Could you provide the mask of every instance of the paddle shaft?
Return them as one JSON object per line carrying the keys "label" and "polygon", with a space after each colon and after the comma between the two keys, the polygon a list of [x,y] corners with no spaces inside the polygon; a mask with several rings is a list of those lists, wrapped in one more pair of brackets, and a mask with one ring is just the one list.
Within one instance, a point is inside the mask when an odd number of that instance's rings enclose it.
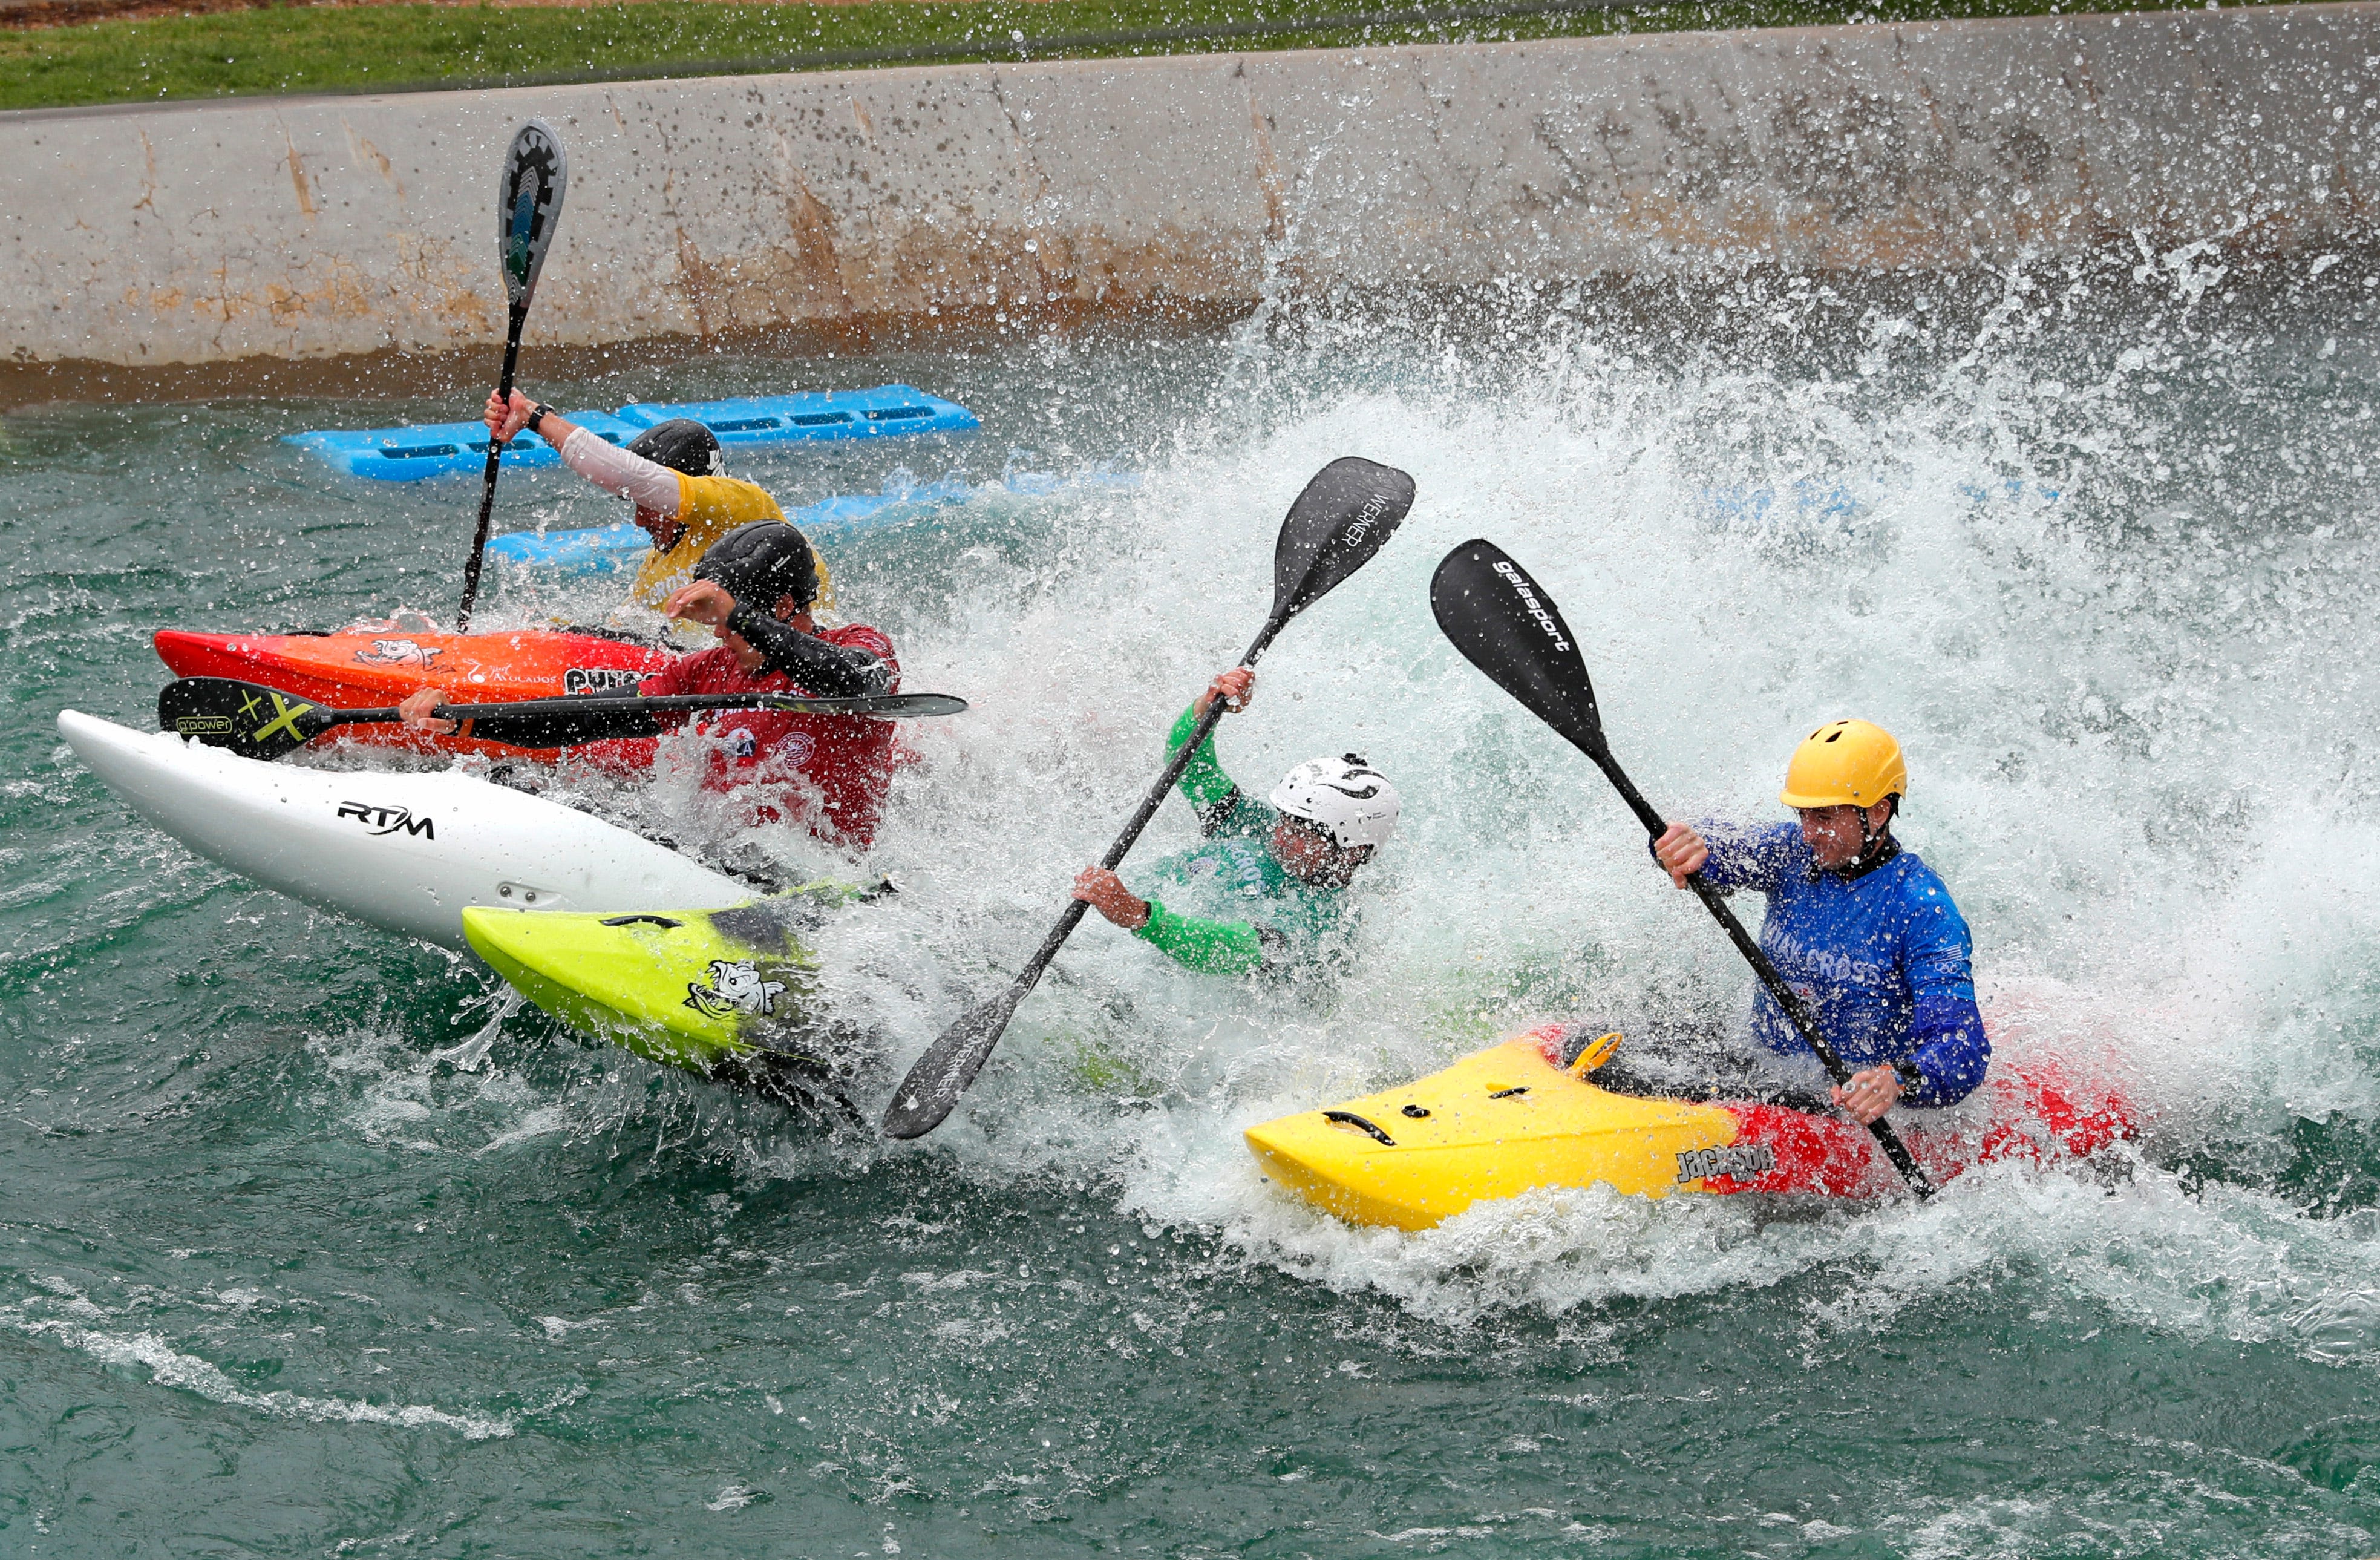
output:
{"label": "paddle shaft", "polygon": [[[492,432],[483,478],[483,490],[472,547],[467,562],[456,632],[468,633],[492,526],[492,507],[498,481],[504,441]],[[507,342],[500,374],[499,397],[508,403],[512,392],[528,300],[525,297],[509,310]]]}
{"label": "paddle shaft", "polygon": [[[1196,724],[1190,735],[1156,780],[1116,840],[1101,859],[1099,866],[1111,871],[1121,863],[1224,713],[1226,701],[1217,697]],[[1074,899],[1013,985],[1018,998],[1033,988],[1089,908],[1086,901]],[[1286,615],[1269,618],[1238,664],[1242,667],[1253,666],[1287,621]]]}
{"label": "paddle shaft", "polygon": [[[1837,1084],[1849,1085],[1852,1076],[1849,1068],[1823,1036],[1803,1001],[1725,903],[1720,891],[1698,873],[1688,876],[1687,884],[1717,920],[1830,1077]],[[1648,837],[1658,840],[1669,824],[1634,786],[1609,751],[1582,745],[1582,750],[1595,762],[1648,832]],[[1881,1119],[1867,1124],[1867,1130],[1919,1198],[1930,1197],[1937,1188],[1892,1127]]]}

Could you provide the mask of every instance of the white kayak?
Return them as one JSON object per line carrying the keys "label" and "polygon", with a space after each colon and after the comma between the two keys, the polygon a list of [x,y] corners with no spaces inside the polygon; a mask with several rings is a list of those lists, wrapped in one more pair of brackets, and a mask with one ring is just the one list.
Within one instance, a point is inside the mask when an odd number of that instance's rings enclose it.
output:
{"label": "white kayak", "polygon": [[466,950],[460,912],[474,906],[580,911],[632,911],[686,905],[728,906],[753,900],[758,892],[654,842],[569,808],[458,773],[334,772],[261,762],[161,732],[142,732],[69,710],[57,716],[58,731],[85,764],[140,816],[197,852],[264,886],[381,928]]}

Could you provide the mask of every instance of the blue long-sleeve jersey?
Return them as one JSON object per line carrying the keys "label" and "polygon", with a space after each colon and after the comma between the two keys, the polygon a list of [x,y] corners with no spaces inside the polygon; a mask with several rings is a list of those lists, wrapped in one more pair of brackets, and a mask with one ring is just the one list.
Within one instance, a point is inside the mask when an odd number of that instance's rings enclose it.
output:
{"label": "blue long-sleeve jersey", "polygon": [[[1750,889],[1766,895],[1768,906],[1758,941],[1788,983],[1808,1002],[1825,1038],[1854,1070],[1913,1059],[1924,1079],[1901,1103],[1922,1106],[1950,1105],[1973,1091],[1984,1079],[1990,1051],[1973,993],[1971,932],[1939,876],[1907,849],[1855,878],[1813,873],[1814,856],[1793,823],[1747,827],[1711,823],[1701,828],[1711,852],[1701,876],[1721,890]],[[1752,1024],[1756,1040],[1781,1054],[1806,1055],[1808,1048],[1765,988],[1755,997]]]}

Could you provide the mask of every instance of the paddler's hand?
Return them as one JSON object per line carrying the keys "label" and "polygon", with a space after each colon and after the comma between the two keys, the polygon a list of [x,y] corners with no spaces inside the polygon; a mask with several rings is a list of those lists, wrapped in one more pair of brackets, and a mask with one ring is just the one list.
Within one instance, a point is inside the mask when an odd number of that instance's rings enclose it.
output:
{"label": "paddler's hand", "polygon": [[1132,894],[1114,871],[1095,866],[1085,869],[1075,880],[1072,896],[1092,906],[1112,923],[1128,931],[1135,931],[1146,925],[1151,913],[1148,904]]}
{"label": "paddler's hand", "polygon": [[688,620],[716,628],[724,624],[737,605],[735,596],[712,581],[696,580],[675,591],[664,603],[662,609],[664,615],[674,619]]}
{"label": "paddler's hand", "polygon": [[1882,1118],[1902,1094],[1902,1084],[1897,1070],[1892,1066],[1883,1066],[1853,1074],[1850,1085],[1833,1087],[1832,1093],[1834,1102],[1862,1126],[1869,1125]]}
{"label": "paddler's hand", "polygon": [[448,701],[448,690],[437,688],[423,688],[407,696],[397,707],[405,725],[411,730],[439,735],[452,734],[458,729],[456,722],[433,716],[431,712]]}
{"label": "paddler's hand", "polygon": [[492,392],[483,409],[483,420],[496,439],[508,442],[524,427],[537,404],[516,388],[512,392],[508,400],[501,394]]}
{"label": "paddler's hand", "polygon": [[1235,713],[1246,709],[1252,701],[1256,676],[1251,668],[1235,667],[1218,675],[1194,702],[1194,716],[1203,719],[1217,698],[1224,699],[1226,713]]}
{"label": "paddler's hand", "polygon": [[1672,822],[1654,844],[1654,851],[1659,865],[1671,876],[1674,885],[1681,889],[1687,887],[1687,880],[1706,863],[1709,854],[1706,843],[1692,826],[1681,822]]}

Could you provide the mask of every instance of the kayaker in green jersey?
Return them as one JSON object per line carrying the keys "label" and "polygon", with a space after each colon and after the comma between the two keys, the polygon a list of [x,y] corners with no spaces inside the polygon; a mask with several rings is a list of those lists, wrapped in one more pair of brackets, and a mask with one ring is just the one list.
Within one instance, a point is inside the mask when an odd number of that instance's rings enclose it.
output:
{"label": "kayaker in green jersey", "polygon": [[[1147,875],[1153,887],[1174,903],[1136,895],[1113,872],[1094,865],[1078,875],[1073,895],[1187,968],[1202,972],[1241,975],[1290,970],[1320,957],[1346,918],[1345,890],[1357,871],[1393,834],[1400,805],[1396,790],[1358,754],[1314,759],[1293,769],[1263,804],[1245,795],[1220,767],[1210,734],[1196,752],[1178,785],[1196,810],[1208,842],[1161,859]],[[1169,737],[1169,754],[1178,751],[1217,697],[1229,713],[1245,709],[1252,697],[1255,676],[1248,668],[1221,673],[1177,720]]]}

